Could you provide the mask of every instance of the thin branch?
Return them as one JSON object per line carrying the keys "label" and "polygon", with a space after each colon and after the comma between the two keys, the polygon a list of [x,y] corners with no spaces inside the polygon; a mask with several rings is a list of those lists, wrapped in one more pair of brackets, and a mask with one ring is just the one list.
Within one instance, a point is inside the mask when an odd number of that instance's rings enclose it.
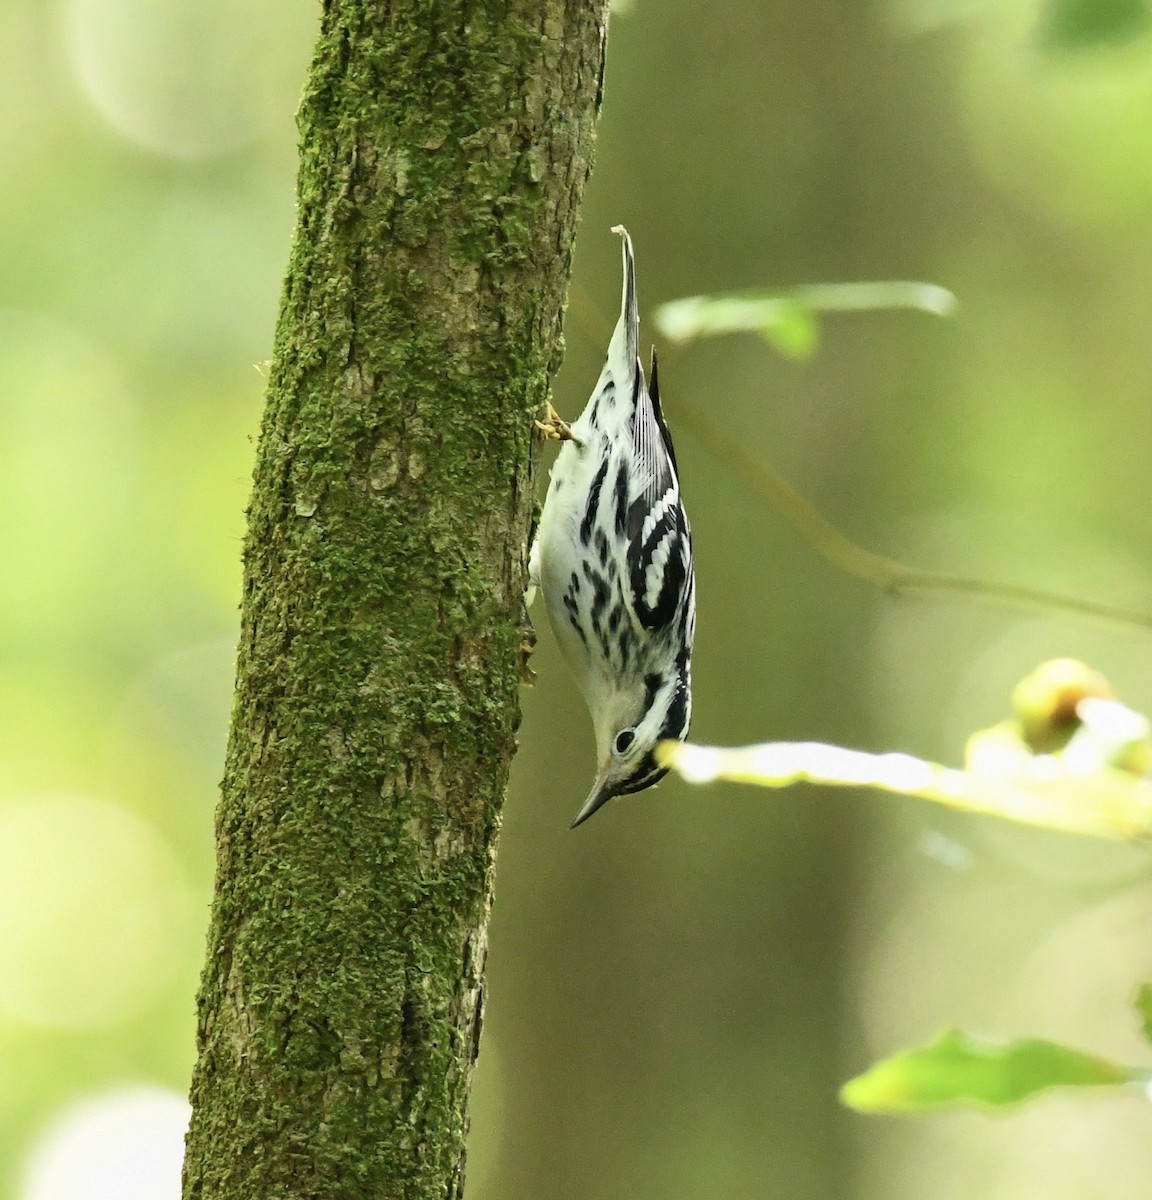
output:
{"label": "thin branch", "polygon": [[[837,570],[892,595],[938,594],[968,595],[980,600],[1049,614],[1068,615],[1152,630],[1152,613],[1042,590],[918,568],[864,549],[846,538],[772,467],[758,458],[718,423],[690,404],[671,402],[675,427],[688,429],[724,466],[786,519],[818,556]],[[576,284],[570,290],[569,321],[598,343],[607,339],[610,326],[601,308]],[[939,288],[941,295],[887,295],[889,305],[899,301],[944,314],[948,309],[944,298],[952,295]],[[830,285],[812,285],[803,290],[807,303],[828,308],[830,297],[819,294]],[[876,307],[877,295],[869,294],[866,303],[839,304],[839,309]],[[932,285],[888,284],[875,287],[928,289]],[[680,350],[674,345],[664,356],[673,362]]]}
{"label": "thin branch", "polygon": [[965,576],[927,571],[866,550],[847,539],[770,466],[756,457],[721,426],[689,405],[674,406],[676,427],[689,429],[695,437],[741,480],[795,527],[812,550],[834,568],[890,594],[965,594],[983,600],[1046,613],[1073,615],[1152,630],[1152,613],[1032,588],[991,582]]}

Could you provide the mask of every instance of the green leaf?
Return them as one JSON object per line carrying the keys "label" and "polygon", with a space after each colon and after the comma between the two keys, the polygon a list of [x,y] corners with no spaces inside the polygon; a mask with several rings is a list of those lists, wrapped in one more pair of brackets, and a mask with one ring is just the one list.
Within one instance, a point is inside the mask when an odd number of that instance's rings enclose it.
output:
{"label": "green leaf", "polygon": [[1145,33],[1152,27],[1148,0],[1049,0],[1038,34],[1038,40],[1044,49],[1060,51],[1075,51],[1120,43]]}
{"label": "green leaf", "polygon": [[655,754],[660,765],[674,769],[689,783],[706,784],[720,779],[778,789],[811,782],[834,787],[873,787],[964,811],[1080,835],[1132,841],[1152,841],[1152,780],[1107,765],[1085,772],[1079,763],[1054,755],[1032,755],[1021,739],[1015,722],[1001,722],[998,726],[975,733],[969,740],[964,771],[902,753],[871,754],[831,744],[774,742],[741,747],[716,747],[668,740],[658,744]]}
{"label": "green leaf", "polygon": [[1152,982],[1141,985],[1136,998],[1136,1006],[1141,1020],[1143,1033],[1147,1042],[1152,1043]]}
{"label": "green leaf", "polygon": [[1023,1040],[1007,1043],[988,1042],[954,1030],[944,1032],[925,1046],[900,1053],[877,1064],[843,1086],[839,1095],[846,1105],[858,1111],[878,1113],[917,1112],[952,1104],[1013,1105],[1039,1092],[1054,1087],[1118,1085],[1142,1078],[1145,1073],[1044,1040]]}
{"label": "green leaf", "polygon": [[786,357],[801,360],[810,359],[816,348],[819,332],[818,319],[811,309],[782,299],[762,328],[762,335]]}
{"label": "green leaf", "polygon": [[857,312],[893,309],[911,309],[945,317],[954,310],[956,303],[955,295],[938,285],[906,281],[878,281],[874,282],[802,285],[781,293],[756,290],[690,297],[664,304],[656,311],[656,322],[662,333],[673,341],[687,341],[698,337],[744,331],[758,331],[790,357],[807,357],[815,347],[819,314],[831,312]]}

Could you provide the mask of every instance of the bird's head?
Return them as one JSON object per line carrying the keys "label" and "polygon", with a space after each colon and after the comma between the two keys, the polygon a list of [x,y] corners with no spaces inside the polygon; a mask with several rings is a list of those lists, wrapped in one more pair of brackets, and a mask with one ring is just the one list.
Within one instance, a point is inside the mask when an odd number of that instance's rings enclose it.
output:
{"label": "bird's head", "polygon": [[592,711],[597,744],[598,772],[592,790],[572,823],[573,828],[586,820],[613,797],[638,792],[658,782],[668,771],[656,762],[654,751],[657,744],[664,739],[682,740],[687,734],[691,710],[691,689],[686,673],[670,672],[666,675],[651,673],[612,689],[610,694],[599,698]]}

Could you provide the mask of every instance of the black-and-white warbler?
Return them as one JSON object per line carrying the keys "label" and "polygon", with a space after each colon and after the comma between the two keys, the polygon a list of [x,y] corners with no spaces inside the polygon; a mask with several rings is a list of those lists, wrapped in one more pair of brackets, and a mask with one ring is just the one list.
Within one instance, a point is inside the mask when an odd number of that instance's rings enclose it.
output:
{"label": "black-and-white warbler", "polygon": [[652,750],[661,739],[682,739],[687,735],[691,709],[690,661],[695,627],[695,585],[689,526],[682,506],[673,445],[659,403],[655,352],[649,390],[638,355],[638,318],[633,247],[625,228],[614,227],[623,240],[623,282],[621,312],[600,378],[580,418],[570,428],[552,412],[540,429],[564,443],[555,463],[530,562],[530,582],[543,590],[551,626],[587,701],[595,729],[599,771],[594,786],[572,824],[579,825],[613,797],[649,788],[667,773],[655,760]]}

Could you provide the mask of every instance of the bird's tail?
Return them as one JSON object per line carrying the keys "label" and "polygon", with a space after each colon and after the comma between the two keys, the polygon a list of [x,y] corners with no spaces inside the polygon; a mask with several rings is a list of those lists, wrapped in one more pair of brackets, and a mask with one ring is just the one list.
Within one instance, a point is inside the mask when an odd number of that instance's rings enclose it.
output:
{"label": "bird's tail", "polygon": [[631,369],[633,363],[639,371],[638,351],[639,341],[639,325],[634,254],[631,238],[623,225],[612,226],[612,232],[620,235],[622,239],[623,278],[620,317],[613,338],[612,349]]}

